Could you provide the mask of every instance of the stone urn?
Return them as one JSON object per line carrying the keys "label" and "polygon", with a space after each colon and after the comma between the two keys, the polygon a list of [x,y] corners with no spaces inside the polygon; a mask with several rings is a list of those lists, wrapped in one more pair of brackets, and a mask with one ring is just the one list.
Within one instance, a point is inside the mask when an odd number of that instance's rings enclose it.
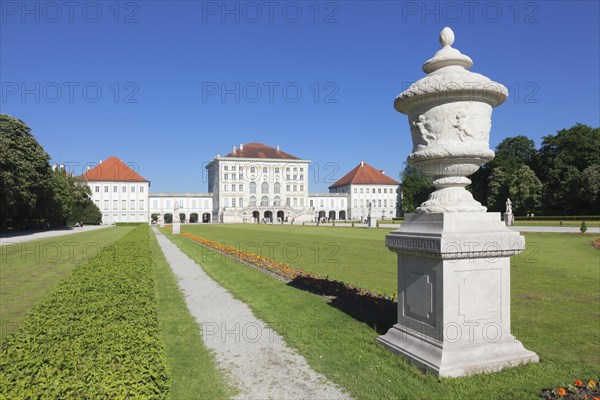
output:
{"label": "stone urn", "polygon": [[394,106],[397,111],[408,115],[413,145],[412,153],[408,158],[409,163],[419,168],[428,176],[432,177],[436,189],[422,205],[417,209],[417,213],[465,212],[485,212],[486,208],[476,201],[464,187],[471,183],[467,177],[479,169],[481,164],[488,162],[494,158],[494,152],[489,149],[489,135],[491,127],[492,108],[504,102],[508,95],[507,89],[502,85],[482,75],[469,71],[473,64],[472,59],[451,46],[454,41],[454,32],[446,26],[440,34],[441,49],[423,65],[422,70],[428,74],[413,84],[395,99]]}
{"label": "stone urn", "polygon": [[398,308],[397,323],[377,339],[379,343],[421,368],[429,369],[438,375],[455,377],[497,370],[520,364],[539,361],[539,356],[527,349],[511,332],[510,291],[510,257],[524,250],[524,238],[501,222],[501,213],[488,212],[465,188],[470,182],[467,177],[478,169],[480,165],[493,159],[494,153],[489,148],[492,109],[507,99],[507,91],[505,87],[481,75],[469,71],[474,62],[453,47],[454,33],[447,27],[440,34],[441,49],[422,68],[427,74],[394,100],[395,110],[408,115],[414,149],[407,160],[432,178],[436,189],[414,214],[406,214],[400,227],[386,236],[386,246],[397,254],[398,282]]}

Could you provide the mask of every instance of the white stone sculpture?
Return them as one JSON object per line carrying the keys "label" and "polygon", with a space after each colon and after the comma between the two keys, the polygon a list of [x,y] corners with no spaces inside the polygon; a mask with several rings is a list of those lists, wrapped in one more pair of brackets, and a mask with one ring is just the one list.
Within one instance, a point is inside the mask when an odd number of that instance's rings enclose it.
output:
{"label": "white stone sculpture", "polygon": [[437,190],[417,209],[417,213],[473,211],[485,212],[486,208],[473,199],[472,195],[464,187],[472,182],[466,177],[479,169],[480,165],[493,159],[494,153],[489,147],[492,108],[507,100],[508,92],[504,86],[482,75],[468,71],[474,65],[471,59],[452,47],[454,35],[450,28],[445,28],[440,35],[440,42],[443,48],[424,64],[423,69],[428,75],[418,81],[397,97],[394,104],[397,111],[408,115],[411,126],[411,133],[413,140],[413,150],[408,159],[409,163],[417,166],[427,175],[434,179],[433,183]]}
{"label": "white stone sculpture", "polygon": [[175,201],[173,215],[173,221],[172,234],[180,234],[180,223],[181,223],[179,214],[180,208],[178,201]]}
{"label": "white stone sculpture", "polygon": [[507,198],[506,203],[506,214],[512,214],[512,203],[510,199],[511,198]]}
{"label": "white stone sculpture", "polygon": [[442,376],[461,376],[474,373],[492,371],[527,362],[538,362],[538,356],[525,348],[510,332],[510,257],[524,249],[524,238],[501,223],[500,213],[489,213],[465,188],[471,181],[466,177],[475,172],[481,164],[493,159],[494,153],[489,148],[492,108],[506,100],[508,94],[505,87],[481,75],[467,71],[473,65],[472,59],[451,47],[455,37],[451,29],[445,27],[440,35],[441,50],[422,67],[427,75],[397,97],[394,104],[397,111],[407,114],[413,140],[413,151],[407,160],[433,178],[436,189],[414,214],[407,214],[401,227],[386,236],[386,246],[398,254],[398,322],[385,334],[378,338],[379,343],[421,367],[427,368]]}

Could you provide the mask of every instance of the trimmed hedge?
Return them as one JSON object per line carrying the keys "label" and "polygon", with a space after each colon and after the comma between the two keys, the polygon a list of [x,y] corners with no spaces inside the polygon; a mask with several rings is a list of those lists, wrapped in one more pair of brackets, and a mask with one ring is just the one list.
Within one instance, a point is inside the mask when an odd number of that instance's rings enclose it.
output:
{"label": "trimmed hedge", "polygon": [[0,398],[22,399],[39,398],[70,398],[85,399],[108,398],[144,398],[161,399],[167,396],[170,386],[166,355],[160,341],[156,302],[154,290],[153,263],[149,249],[149,227],[140,226],[76,269],[55,288],[46,299],[33,308],[18,331],[6,338],[1,345],[0,370]]}
{"label": "trimmed hedge", "polygon": [[148,223],[146,222],[117,222],[116,221],[115,226],[133,226],[148,225]]}
{"label": "trimmed hedge", "polygon": [[534,220],[547,221],[557,221],[561,220],[566,221],[580,221],[584,220],[591,221],[600,221],[600,215],[590,216],[548,216],[536,215],[535,217],[515,216],[515,220],[531,220],[536,221]]}

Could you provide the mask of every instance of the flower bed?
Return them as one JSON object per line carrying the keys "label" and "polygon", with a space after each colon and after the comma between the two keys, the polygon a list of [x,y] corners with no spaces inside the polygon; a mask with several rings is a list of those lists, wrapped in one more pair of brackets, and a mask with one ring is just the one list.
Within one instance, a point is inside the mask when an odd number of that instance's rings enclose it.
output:
{"label": "flower bed", "polygon": [[[313,274],[300,268],[266,257],[261,256],[196,235],[186,232],[180,232],[182,236],[243,263],[254,267],[260,270],[276,275],[283,280],[287,282],[294,282],[294,286],[303,287],[314,292],[321,292],[324,294],[334,292],[352,293],[374,302],[381,301],[396,301],[396,292],[389,296],[384,293],[374,292],[344,282],[333,280],[328,277],[323,277],[317,274]],[[171,227],[166,227],[167,230],[171,230]]]}
{"label": "flower bed", "polygon": [[591,241],[591,243],[595,248],[600,249],[600,237],[597,238]]}
{"label": "flower bed", "polygon": [[541,396],[544,399],[557,399],[580,400],[600,400],[600,391],[598,387],[598,382],[594,380],[584,381],[577,379],[571,384],[564,387],[560,387],[552,389],[543,390]]}

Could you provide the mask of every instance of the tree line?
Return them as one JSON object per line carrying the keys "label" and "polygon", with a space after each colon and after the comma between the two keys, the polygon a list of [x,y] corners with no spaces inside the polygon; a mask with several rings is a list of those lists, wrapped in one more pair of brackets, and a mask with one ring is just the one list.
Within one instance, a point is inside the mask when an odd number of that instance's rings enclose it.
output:
{"label": "tree line", "polygon": [[[536,148],[534,141],[522,135],[505,138],[495,149],[496,157],[470,177],[473,183],[466,188],[473,193],[476,200],[488,207],[488,211],[504,212],[506,198],[512,199],[514,215],[523,216],[530,214],[551,216],[600,215],[600,128],[595,128],[582,124],[577,124],[572,127],[543,137],[540,148]],[[401,174],[403,199],[402,200],[402,212],[411,213],[424,201],[433,190],[432,180],[415,167],[408,165]]]}
{"label": "tree line", "polygon": [[99,224],[101,220],[101,212],[93,203],[90,197],[91,192],[84,178],[68,173],[64,168],[51,166],[49,156],[31,133],[31,129],[22,121],[5,114],[0,114],[0,231],[10,229],[35,229],[70,225],[80,222],[87,224]]}

